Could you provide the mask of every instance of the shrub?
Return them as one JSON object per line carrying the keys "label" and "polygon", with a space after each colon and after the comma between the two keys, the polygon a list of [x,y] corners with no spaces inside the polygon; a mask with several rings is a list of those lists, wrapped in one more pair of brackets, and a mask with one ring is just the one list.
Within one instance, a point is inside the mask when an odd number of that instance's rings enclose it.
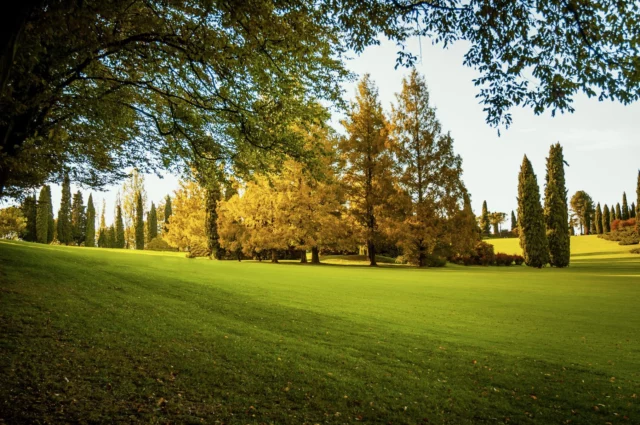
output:
{"label": "shrub", "polygon": [[502,253],[497,253],[495,256],[495,262],[496,266],[510,266],[513,264],[514,260],[514,256],[508,254]]}
{"label": "shrub", "polygon": [[474,249],[475,251],[475,259],[477,264],[482,265],[490,265],[494,264],[495,260],[494,246],[485,242],[481,241],[480,240]]}
{"label": "shrub", "polygon": [[611,231],[614,232],[620,229],[627,227],[635,227],[636,222],[636,218],[629,218],[631,219],[623,220],[617,219],[612,222],[611,225]]}
{"label": "shrub", "polygon": [[636,236],[629,236],[624,238],[619,241],[619,245],[634,245],[640,243],[640,239]]}
{"label": "shrub", "polygon": [[147,243],[145,247],[146,250],[159,251],[168,251],[177,252],[179,248],[175,248],[170,245],[161,237],[156,237]]}
{"label": "shrub", "polygon": [[523,263],[524,265],[524,257],[519,255],[514,255],[514,261],[516,265],[521,266]]}
{"label": "shrub", "polygon": [[630,253],[635,254],[640,254],[640,248],[635,248],[631,250],[630,249]]}
{"label": "shrub", "polygon": [[426,261],[425,263],[427,267],[442,267],[446,266],[446,259],[442,257],[435,255],[429,255],[426,257]]}
{"label": "shrub", "polygon": [[195,244],[191,246],[189,251],[186,255],[187,258],[206,257],[210,256],[210,252],[207,248],[207,247],[201,244]]}

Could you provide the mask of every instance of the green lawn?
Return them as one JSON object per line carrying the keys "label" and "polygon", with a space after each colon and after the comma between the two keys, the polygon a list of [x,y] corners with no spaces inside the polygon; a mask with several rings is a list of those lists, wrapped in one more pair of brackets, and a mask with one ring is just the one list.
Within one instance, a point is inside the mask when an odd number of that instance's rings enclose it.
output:
{"label": "green lawn", "polygon": [[[569,269],[491,268],[451,266],[441,269],[420,270],[408,267],[379,267],[222,262],[185,259],[184,255],[50,246],[0,241],[0,424],[35,423],[334,423],[561,424],[640,424],[640,256],[627,253],[629,248],[592,237],[572,238],[574,255]],[[517,240],[496,240],[496,251],[518,252]]]}

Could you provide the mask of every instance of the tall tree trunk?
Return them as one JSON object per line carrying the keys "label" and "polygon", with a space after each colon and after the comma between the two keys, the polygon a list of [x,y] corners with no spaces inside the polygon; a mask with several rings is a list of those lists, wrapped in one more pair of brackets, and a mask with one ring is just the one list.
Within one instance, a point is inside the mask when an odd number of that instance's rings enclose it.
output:
{"label": "tall tree trunk", "polygon": [[278,263],[278,254],[276,249],[272,249],[271,252],[271,262],[274,263]]}
{"label": "tall tree trunk", "polygon": [[311,259],[312,264],[320,264],[319,253],[318,247],[314,246],[313,248],[312,246],[312,261]]}
{"label": "tall tree trunk", "polygon": [[307,263],[307,255],[306,250],[300,250],[300,257],[301,263]]}
{"label": "tall tree trunk", "polygon": [[368,257],[370,262],[370,266],[377,266],[376,259],[376,254],[375,245],[374,243],[370,238],[367,242]]}

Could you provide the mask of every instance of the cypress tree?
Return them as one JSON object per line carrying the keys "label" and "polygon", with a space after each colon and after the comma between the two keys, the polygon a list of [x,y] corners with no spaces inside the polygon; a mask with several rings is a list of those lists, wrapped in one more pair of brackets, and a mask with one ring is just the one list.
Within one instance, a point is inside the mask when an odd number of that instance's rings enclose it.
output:
{"label": "cypress tree", "polygon": [[603,209],[602,218],[602,222],[601,226],[602,226],[603,233],[609,233],[610,231],[610,223],[611,221],[609,207],[605,204]]}
{"label": "cypress tree", "polygon": [[164,210],[164,223],[163,230],[169,222],[169,220],[172,214],[171,196],[167,195],[166,194],[166,198]]}
{"label": "cypress tree", "polygon": [[154,203],[152,201],[150,210],[148,214],[147,223],[147,236],[149,242],[154,239],[158,236],[157,217],[157,213],[156,208]]}
{"label": "cypress tree", "polygon": [[595,221],[596,233],[599,234],[603,234],[603,218],[600,203],[598,203],[596,208],[595,217]]}
{"label": "cypress tree", "polygon": [[546,227],[546,233],[549,246],[549,258],[551,266],[560,267],[565,267],[569,265],[570,259],[570,235],[567,228],[567,224],[569,219],[568,215],[567,194],[565,183],[563,151],[560,144],[551,145],[549,156],[547,159],[544,215]]}
{"label": "cypress tree", "polygon": [[511,231],[513,231],[517,229],[517,219],[515,214],[513,210],[511,212]]}
{"label": "cypress tree", "polygon": [[623,192],[622,204],[621,211],[621,219],[623,220],[627,220],[630,218],[629,213],[629,209],[627,201],[626,192]]}
{"label": "cypress tree", "polygon": [[518,220],[520,244],[523,250],[525,262],[528,266],[540,268],[549,263],[549,247],[546,235],[545,226],[545,219],[542,207],[540,203],[540,191],[534,171],[530,162],[525,154],[523,160],[519,176],[518,193]]}
{"label": "cypress tree", "polygon": [[65,174],[62,186],[62,192],[60,208],[58,213],[57,222],[57,237],[59,242],[67,245],[73,241],[71,218],[71,199],[70,180],[68,174]]}
{"label": "cypress tree", "polygon": [[115,248],[116,246],[116,233],[114,225],[113,224],[107,229],[106,236],[106,246],[109,248]]}
{"label": "cypress tree", "polygon": [[47,188],[46,192],[48,208],[48,224],[47,239],[47,243],[51,243],[56,237],[56,223],[54,219],[53,212],[53,204],[51,196],[51,188],[47,184],[46,188]]}
{"label": "cypress tree", "polygon": [[636,218],[636,207],[635,203],[632,202],[630,207],[629,210],[630,218]]}
{"label": "cypress tree", "polygon": [[73,199],[71,213],[71,217],[72,239],[77,245],[81,245],[86,239],[85,235],[87,222],[85,207],[83,201],[82,193],[79,191],[73,195]]}
{"label": "cypress tree", "polygon": [[23,203],[22,207],[22,211],[24,216],[26,220],[26,225],[25,230],[23,236],[23,240],[30,242],[34,242],[37,241],[37,203],[36,199],[35,194],[27,196]]}
{"label": "cypress tree", "polygon": [[480,228],[483,236],[489,236],[491,232],[490,229],[490,218],[489,214],[486,200],[484,200],[482,206],[482,210],[480,220]]}
{"label": "cypress tree", "polygon": [[121,249],[125,247],[125,236],[123,219],[122,212],[122,208],[119,202],[116,207],[115,230],[116,234],[115,235],[115,247]]}
{"label": "cypress tree", "polygon": [[49,229],[49,224],[50,196],[47,194],[49,189],[45,184],[40,191],[36,209],[36,239],[38,243],[49,243],[48,235]]}
{"label": "cypress tree", "polygon": [[95,247],[95,228],[96,214],[95,207],[93,203],[92,195],[90,193],[88,200],[86,214],[85,242],[85,247]]}
{"label": "cypress tree", "polygon": [[610,228],[612,227],[611,225],[616,218],[615,215],[615,209],[613,205],[612,205],[610,209]]}
{"label": "cypress tree", "polygon": [[616,219],[618,220],[622,220],[622,215],[620,203],[617,203],[616,206]]}
{"label": "cypress tree", "polygon": [[142,196],[139,190],[136,194],[135,215],[135,246],[136,250],[144,250],[144,216]]}

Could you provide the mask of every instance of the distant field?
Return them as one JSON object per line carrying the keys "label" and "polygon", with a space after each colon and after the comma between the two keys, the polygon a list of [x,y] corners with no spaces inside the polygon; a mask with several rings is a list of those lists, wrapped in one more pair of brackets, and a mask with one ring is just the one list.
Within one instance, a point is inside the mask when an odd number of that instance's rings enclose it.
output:
{"label": "distant field", "polygon": [[[222,262],[186,259],[183,255],[0,242],[0,423],[238,423],[313,424],[317,423],[574,424],[640,424],[640,256],[628,253],[629,248],[589,236],[572,238],[573,261],[568,269],[533,269],[525,267],[462,267],[421,270],[409,267],[380,267]],[[493,239],[497,252],[519,252],[518,241]],[[332,258],[347,264],[352,260]]]}

